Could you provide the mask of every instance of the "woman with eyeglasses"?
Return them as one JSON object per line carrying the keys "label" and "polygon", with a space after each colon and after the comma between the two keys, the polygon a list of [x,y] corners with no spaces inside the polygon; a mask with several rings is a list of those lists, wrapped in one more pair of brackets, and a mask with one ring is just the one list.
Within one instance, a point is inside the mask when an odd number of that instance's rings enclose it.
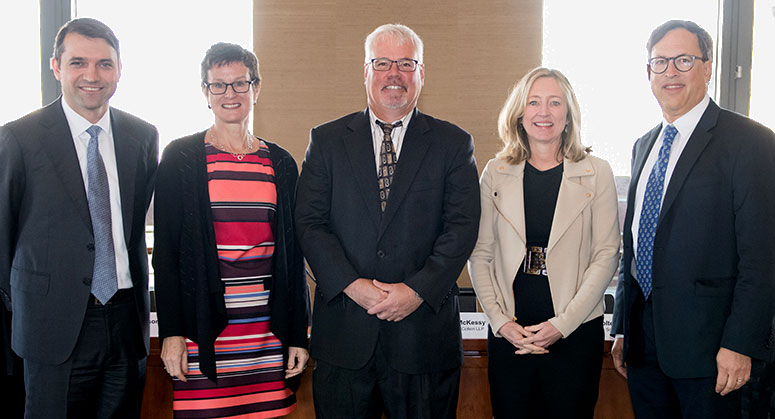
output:
{"label": "woman with eyeglasses", "polygon": [[157,309],[164,367],[173,379],[173,409],[176,417],[274,417],[286,415],[296,408],[295,389],[307,362],[308,293],[302,256],[295,235],[292,212],[295,205],[296,163],[289,153],[277,145],[252,135],[249,129],[249,120],[260,91],[258,61],[254,54],[238,45],[218,42],[208,50],[201,64],[202,91],[214,116],[214,123],[209,129],[174,141],[164,150],[157,174],[155,198],[155,234],[153,260]]}
{"label": "woman with eyeglasses", "polygon": [[487,165],[480,179],[482,210],[478,240],[469,262],[469,270],[476,293],[491,326],[488,336],[488,371],[494,418],[592,418],[598,393],[603,347],[603,295],[618,265],[619,233],[617,194],[612,171],[608,163],[589,154],[591,150],[580,143],[580,108],[568,80],[557,70],[537,68],[525,75],[513,89],[499,114],[498,129],[505,146]]}

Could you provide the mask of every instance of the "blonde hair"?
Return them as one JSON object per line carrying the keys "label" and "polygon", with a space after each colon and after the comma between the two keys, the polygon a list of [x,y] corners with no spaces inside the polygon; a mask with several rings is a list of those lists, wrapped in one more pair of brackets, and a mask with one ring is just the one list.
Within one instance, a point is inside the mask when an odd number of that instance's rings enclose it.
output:
{"label": "blonde hair", "polygon": [[568,80],[560,71],[553,69],[538,67],[527,73],[515,86],[511,91],[499,114],[498,123],[498,129],[499,135],[504,144],[503,149],[497,153],[497,157],[505,159],[509,164],[516,164],[526,160],[530,157],[530,150],[526,132],[522,124],[522,120],[527,102],[529,92],[536,80],[543,77],[549,77],[554,78],[564,94],[568,109],[566,129],[561,133],[562,139],[560,151],[563,157],[575,162],[582,160],[592,150],[582,144],[580,136],[580,111],[578,102],[574,92]]}

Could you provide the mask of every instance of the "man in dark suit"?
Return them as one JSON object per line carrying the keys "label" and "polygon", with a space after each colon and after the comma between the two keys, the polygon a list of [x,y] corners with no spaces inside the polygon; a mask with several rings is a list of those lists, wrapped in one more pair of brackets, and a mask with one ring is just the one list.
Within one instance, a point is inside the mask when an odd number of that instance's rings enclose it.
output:
{"label": "man in dark suit", "polygon": [[12,348],[24,361],[27,418],[75,417],[80,418],[139,417],[140,367],[148,350],[149,314],[148,275],[144,220],[151,197],[158,152],[158,133],[152,125],[107,105],[122,72],[117,39],[111,30],[98,20],[83,18],[67,22],[57,34],[51,66],[62,86],[63,96],[47,106],[0,128],[0,247],[0,293],[6,306],[12,309]]}
{"label": "man in dark suit", "polygon": [[617,292],[612,333],[618,335],[612,353],[616,368],[626,376],[636,417],[729,418],[740,414],[740,390],[750,377],[751,359],[766,359],[769,327],[773,314],[775,267],[775,189],[771,185],[775,155],[775,134],[748,118],[717,107],[706,92],[712,69],[712,41],[707,32],[691,21],[669,21],[654,30],[647,44],[649,59],[647,70],[653,92],[663,111],[663,121],[634,144],[632,172],[624,230],[624,252]]}
{"label": "man in dark suit", "polygon": [[423,48],[420,38],[404,25],[382,25],[366,38],[364,71],[368,108],[313,129],[297,190],[296,221],[302,247],[317,282],[312,325],[311,355],[316,361],[313,384],[316,413],[321,418],[378,418],[384,405],[389,418],[455,417],[462,352],[459,316],[457,279],[475,243],[480,213],[479,195],[472,136],[456,126],[419,112],[415,107],[424,81]]}

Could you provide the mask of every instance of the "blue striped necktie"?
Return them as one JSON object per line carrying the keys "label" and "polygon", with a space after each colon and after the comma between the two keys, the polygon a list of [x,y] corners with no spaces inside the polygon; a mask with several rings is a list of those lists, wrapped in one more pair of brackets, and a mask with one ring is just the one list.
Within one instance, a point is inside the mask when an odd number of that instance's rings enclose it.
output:
{"label": "blue striped necktie", "polygon": [[102,304],[106,304],[118,290],[114,244],[113,239],[109,187],[106,169],[99,151],[98,138],[101,130],[99,126],[94,125],[86,130],[90,137],[87,150],[87,163],[88,185],[87,195],[93,230],[95,251],[94,269],[91,287],[91,292]]}
{"label": "blue striped necktie", "polygon": [[645,299],[648,299],[652,289],[652,276],[653,248],[655,235],[660,212],[665,180],[665,174],[669,159],[672,144],[678,131],[671,123],[665,127],[663,143],[659,151],[657,160],[649,176],[644,196],[639,222],[637,245],[636,267],[637,281],[641,288]]}

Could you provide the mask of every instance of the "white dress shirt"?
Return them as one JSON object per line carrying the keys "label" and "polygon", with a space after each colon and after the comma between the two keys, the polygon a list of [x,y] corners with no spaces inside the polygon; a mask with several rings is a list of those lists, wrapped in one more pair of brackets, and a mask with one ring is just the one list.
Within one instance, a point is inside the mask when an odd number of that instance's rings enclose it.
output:
{"label": "white dress shirt", "polygon": [[[393,128],[391,137],[396,158],[396,163],[398,162],[400,153],[407,128],[413,113],[411,110],[409,113],[398,120],[389,122],[385,121],[380,121],[384,123],[394,124],[399,121],[403,122],[401,126]],[[377,118],[369,109],[369,114],[372,136],[375,161],[375,170],[379,175],[380,167],[380,157],[381,147],[384,137],[384,132],[380,126],[376,124]]]}
{"label": "white dress shirt", "polygon": [[[663,200],[669,185],[672,174],[683,150],[710,102],[708,94],[693,108],[688,112],[677,119],[672,123],[678,132],[672,144],[668,163],[665,174],[664,185],[660,202]],[[633,254],[637,258],[637,245],[638,231],[644,196],[649,176],[656,162],[664,137],[664,128],[669,124],[663,117],[662,129],[649,154],[641,172],[638,182],[635,197],[633,219],[631,229],[633,240]],[[635,268],[636,264],[633,260],[632,267],[632,274],[636,277]]]}
{"label": "white dress shirt", "polygon": [[116,266],[119,289],[132,288],[132,283],[129,269],[128,254],[123,227],[123,222],[116,155],[109,109],[96,124],[91,123],[72,109],[63,97],[61,103],[71,132],[83,179],[85,189],[88,194],[87,151],[90,135],[85,131],[93,125],[98,125],[101,129],[98,139],[99,149],[107,174],[109,187],[112,231],[116,262]]}

